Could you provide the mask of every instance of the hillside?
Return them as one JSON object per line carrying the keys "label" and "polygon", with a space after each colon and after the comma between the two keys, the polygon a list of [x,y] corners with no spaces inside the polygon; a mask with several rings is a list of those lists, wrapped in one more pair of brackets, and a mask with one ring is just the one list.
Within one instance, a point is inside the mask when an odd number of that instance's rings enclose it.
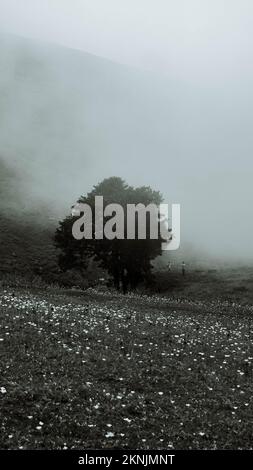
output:
{"label": "hillside", "polygon": [[36,273],[42,274],[49,269],[53,270],[56,269],[56,254],[52,239],[57,221],[53,217],[49,207],[42,206],[39,202],[36,210],[31,204],[30,200],[23,195],[22,187],[19,182],[20,180],[18,173],[9,168],[7,164],[0,160],[0,249],[0,277],[7,274],[22,275],[28,276]]}
{"label": "hillside", "polygon": [[[144,155],[145,145],[144,133],[155,125],[155,117],[147,113],[148,99],[151,94],[152,80],[144,86],[143,77],[141,73],[85,53],[0,33],[0,216],[1,220],[0,241],[1,272],[26,273],[55,263],[55,252],[52,242],[52,237],[58,222],[68,211],[77,198],[105,176],[115,174],[115,161],[122,167],[122,160],[131,159],[133,141],[139,155]],[[154,113],[155,99],[150,106]]]}
{"label": "hillside", "polygon": [[[32,197],[37,197],[54,205],[57,211],[61,208],[66,211],[77,198],[106,176],[121,175],[133,183],[137,175],[138,183],[149,184],[148,178],[143,175],[143,167],[149,158],[151,162],[162,141],[166,140],[165,145],[169,144],[170,134],[168,122],[172,123],[171,106],[175,100],[172,85],[169,91],[165,85],[161,93],[161,84],[153,77],[133,69],[82,52],[7,35],[0,34],[0,154],[12,166],[24,173],[26,178],[25,192]],[[132,172],[132,166],[137,164],[139,160],[139,176]]]}
{"label": "hillside", "polygon": [[251,325],[252,307],[221,301],[215,294],[202,301],[183,300],[154,297],[141,297],[131,294],[126,296],[105,294],[100,296],[96,291],[69,295],[66,291],[4,290],[0,289],[0,318],[1,386],[5,388],[0,401],[2,427],[0,449],[81,449],[87,448],[120,449],[165,449],[170,451],[176,449],[252,449],[252,330]]}

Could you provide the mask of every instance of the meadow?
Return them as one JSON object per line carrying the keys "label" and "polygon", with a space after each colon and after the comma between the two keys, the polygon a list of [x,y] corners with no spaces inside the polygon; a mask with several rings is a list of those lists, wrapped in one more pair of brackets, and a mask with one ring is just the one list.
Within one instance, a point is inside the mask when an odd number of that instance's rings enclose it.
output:
{"label": "meadow", "polygon": [[204,299],[177,298],[160,295],[121,294],[88,288],[85,292],[60,289],[20,289],[2,287],[0,293],[0,449],[73,449],[96,448],[175,449],[252,449],[253,412],[252,387],[253,346],[252,341],[253,327],[252,322],[253,308],[250,304],[242,305],[239,301],[219,299],[215,294]]}

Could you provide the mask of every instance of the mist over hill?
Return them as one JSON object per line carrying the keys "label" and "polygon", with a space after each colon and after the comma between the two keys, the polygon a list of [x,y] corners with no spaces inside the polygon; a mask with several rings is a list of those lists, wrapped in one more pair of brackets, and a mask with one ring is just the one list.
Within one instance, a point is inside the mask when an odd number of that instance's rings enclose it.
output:
{"label": "mist over hill", "polygon": [[[150,182],[148,158],[154,157],[149,145],[154,145],[151,133],[155,135],[160,125],[157,121],[157,110],[164,114],[167,105],[161,107],[164,96],[160,95],[160,104],[156,99],[153,79],[144,80],[145,74],[81,52],[8,36],[0,36],[0,48],[1,126],[0,141],[2,155],[16,168],[25,169],[27,176],[27,193],[41,199],[50,201],[58,210],[61,205],[65,210],[82,193],[104,177],[120,173],[138,183]],[[136,167],[139,175],[135,175],[134,166]]]}
{"label": "mist over hill", "polygon": [[[222,78],[214,83],[195,84],[190,81],[178,81],[121,65],[78,51],[9,35],[0,34],[0,157],[4,164],[1,168],[1,192],[9,196],[1,199],[1,212],[5,211],[5,203],[34,215],[37,220],[49,211],[55,221],[61,219],[80,195],[89,191],[94,184],[106,177],[118,175],[134,186],[148,185],[161,191],[168,203],[176,202],[182,205],[182,247],[176,255],[180,258],[187,256],[190,245],[190,257],[200,258],[211,256],[214,260],[253,261],[252,222],[249,216],[249,207],[252,200],[251,182],[253,173],[251,156],[253,145],[250,124],[252,116],[250,83],[239,84],[238,77],[231,77],[230,83],[224,83]],[[9,180],[13,171],[18,182],[12,187]],[[242,227],[244,235],[241,243]]]}
{"label": "mist over hill", "polygon": [[56,260],[56,252],[53,242],[53,236],[57,221],[51,211],[51,207],[41,203],[35,207],[25,193],[25,188],[23,187],[24,177],[12,168],[8,167],[4,161],[0,159],[0,265],[0,276],[10,272],[13,275],[26,275],[43,274],[49,270],[56,271],[57,267]]}

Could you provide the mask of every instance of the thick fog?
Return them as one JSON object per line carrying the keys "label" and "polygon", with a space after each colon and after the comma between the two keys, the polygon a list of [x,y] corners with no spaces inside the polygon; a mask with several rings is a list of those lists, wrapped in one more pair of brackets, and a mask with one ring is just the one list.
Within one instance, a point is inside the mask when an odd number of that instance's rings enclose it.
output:
{"label": "thick fog", "polygon": [[[166,201],[180,203],[182,210],[182,250],[189,246],[197,257],[210,256],[215,258],[253,262],[253,223],[251,215],[253,167],[252,154],[253,149],[252,120],[253,116],[252,67],[252,4],[248,1],[158,1],[98,1],[0,0],[0,156],[8,175],[16,174],[14,187],[22,188],[24,204],[37,207],[41,202],[50,204],[59,219],[80,195],[86,193],[96,183],[105,177],[119,175],[132,185],[150,185],[163,193]],[[53,41],[63,46],[51,45]],[[26,40],[18,35],[30,37]]]}

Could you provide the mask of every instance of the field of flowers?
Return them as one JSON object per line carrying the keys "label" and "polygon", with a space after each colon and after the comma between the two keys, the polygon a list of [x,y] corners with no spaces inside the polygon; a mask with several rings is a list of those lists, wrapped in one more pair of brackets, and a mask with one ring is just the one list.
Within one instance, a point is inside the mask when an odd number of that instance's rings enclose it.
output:
{"label": "field of flowers", "polygon": [[252,373],[253,353],[253,307],[211,299],[204,301],[176,300],[157,296],[119,295],[91,290],[84,293],[44,290],[30,291],[1,289],[0,297],[0,449],[76,449],[89,448],[188,449],[228,449],[253,448],[253,377]]}

